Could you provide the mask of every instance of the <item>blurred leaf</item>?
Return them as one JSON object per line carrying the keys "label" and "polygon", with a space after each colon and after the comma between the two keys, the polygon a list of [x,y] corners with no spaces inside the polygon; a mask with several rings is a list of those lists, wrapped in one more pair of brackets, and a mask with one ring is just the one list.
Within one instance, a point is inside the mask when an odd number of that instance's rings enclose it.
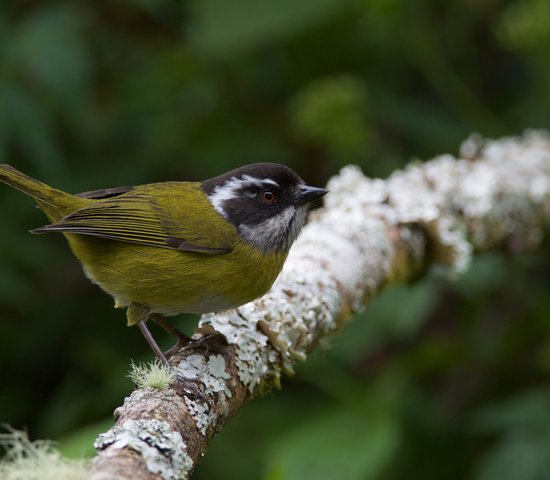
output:
{"label": "blurred leaf", "polygon": [[317,480],[341,478],[348,480],[365,480],[377,478],[387,465],[395,452],[399,442],[399,430],[393,412],[380,405],[370,405],[366,403],[363,411],[342,405],[340,408],[327,410],[307,422],[302,422],[280,439],[280,443],[275,447],[270,460],[271,465],[265,478],[271,480],[302,480],[313,479]]}
{"label": "blurred leaf", "polygon": [[0,103],[5,126],[0,133],[0,154],[13,143],[23,154],[34,162],[40,173],[60,171],[63,154],[56,138],[57,113],[68,114],[69,118],[75,115],[83,103],[84,93],[91,80],[91,67],[88,54],[81,38],[82,18],[72,10],[65,8],[42,8],[35,11],[10,28],[10,40],[0,51],[0,60],[3,70],[3,80],[0,84]]}
{"label": "blurred leaf", "polygon": [[317,80],[303,89],[290,103],[290,122],[296,135],[304,140],[312,142],[328,150],[337,157],[342,157],[347,160],[356,158],[364,154],[372,135],[370,131],[367,113],[367,89],[362,81],[351,76],[340,76],[327,79]]}
{"label": "blurred leaf", "polygon": [[192,9],[196,23],[190,33],[196,47],[209,53],[220,55],[238,51],[247,51],[272,42],[282,40],[329,18],[347,5],[351,0],[302,0],[298,2],[293,0],[195,0]]}
{"label": "blurred leaf", "polygon": [[472,425],[475,430],[485,432],[500,432],[499,438],[496,442],[480,460],[475,478],[479,480],[495,480],[499,479],[520,480],[537,480],[547,478],[550,467],[550,458],[548,454],[550,447],[550,390],[547,388],[539,390],[529,391],[495,404],[486,406],[474,415]]}
{"label": "blurred leaf", "polygon": [[374,298],[365,311],[356,316],[343,332],[331,341],[331,355],[349,362],[357,361],[357,357],[366,356],[370,351],[391,340],[406,341],[415,336],[427,319],[437,300],[438,290],[432,282],[424,281],[408,286],[395,286],[384,290]]}
{"label": "blurred leaf", "polygon": [[11,306],[17,306],[29,293],[30,289],[27,280],[17,268],[10,268],[6,265],[0,265],[0,303]]}
{"label": "blurred leaf", "polygon": [[535,439],[528,437],[524,437],[520,434],[503,439],[498,445],[487,453],[481,461],[477,473],[472,477],[476,480],[542,480],[547,479],[550,468],[550,460],[548,456],[548,451],[550,447],[550,434],[548,433],[543,437]]}
{"label": "blurred leaf", "polygon": [[59,105],[52,104],[52,108],[71,107],[66,102],[78,102],[84,88],[88,86],[91,79],[91,68],[90,59],[82,37],[84,20],[79,11],[66,8],[46,8],[34,10],[31,15],[27,16],[21,24],[14,28],[9,43],[4,50],[4,66],[11,75],[19,75],[34,84],[32,88],[42,87],[50,94],[55,95]]}
{"label": "blurred leaf", "polygon": [[23,154],[34,160],[39,171],[45,172],[49,169],[54,169],[60,166],[62,156],[55,139],[53,128],[53,117],[52,112],[41,108],[32,97],[17,87],[13,86],[0,91],[0,96],[4,96],[5,100],[6,115],[10,117],[11,131],[13,138]]}
{"label": "blurred leaf", "polygon": [[71,458],[76,458],[91,457],[95,455],[96,451],[93,444],[99,434],[108,431],[113,425],[113,421],[111,417],[92,424],[87,425],[74,431],[69,434],[64,436],[57,440],[57,446],[62,455]]}
{"label": "blurred leaf", "polygon": [[478,295],[499,289],[507,280],[507,265],[504,257],[496,252],[485,252],[476,256],[470,268],[456,280],[455,286],[464,296],[472,298]]}
{"label": "blurred leaf", "polygon": [[472,418],[472,426],[476,431],[487,432],[497,432],[522,429],[547,430],[550,434],[550,389],[546,388],[542,389],[524,392],[518,395],[484,407],[476,412]]}
{"label": "blurred leaf", "polygon": [[497,37],[503,44],[509,48],[520,50],[547,52],[550,44],[550,3],[546,0],[526,0],[511,2],[503,11],[495,24],[495,32]]}

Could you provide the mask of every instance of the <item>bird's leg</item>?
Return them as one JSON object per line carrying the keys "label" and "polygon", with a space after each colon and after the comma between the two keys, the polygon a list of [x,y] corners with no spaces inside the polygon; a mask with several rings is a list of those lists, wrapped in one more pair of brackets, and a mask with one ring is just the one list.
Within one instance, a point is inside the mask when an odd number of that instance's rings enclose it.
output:
{"label": "bird's leg", "polygon": [[177,343],[163,354],[168,358],[183,349],[190,348],[204,348],[207,352],[212,351],[218,352],[222,346],[227,344],[225,337],[209,325],[204,325],[195,329],[194,332],[202,335],[199,339],[194,339],[182,332],[171,324],[163,317],[159,314],[150,314],[149,319],[153,321],[166,331],[177,338]]}
{"label": "bird's leg", "polygon": [[200,334],[199,338],[193,341],[194,344],[198,346],[205,347],[208,354],[211,351],[217,353],[223,353],[223,349],[227,344],[227,340],[225,336],[217,331],[209,324],[206,323],[194,329],[194,334]]}
{"label": "bird's leg", "polygon": [[159,314],[152,313],[148,317],[167,332],[174,336],[178,339],[178,342],[185,343],[189,343],[191,340],[187,335],[172,325],[163,317]]}
{"label": "bird's leg", "polygon": [[191,338],[169,323],[165,318],[158,314],[150,314],[149,318],[166,331],[177,338],[177,343],[166,352],[165,351],[165,355],[168,359],[174,354],[181,349],[186,347],[192,342]]}
{"label": "bird's leg", "polygon": [[170,367],[167,359],[158,346],[148,328],[146,324],[147,321],[150,316],[150,310],[147,306],[137,303],[131,302],[127,310],[127,314],[128,326],[137,325],[141,332],[161,363],[168,367]]}
{"label": "bird's leg", "polygon": [[138,327],[142,333],[157,357],[165,366],[170,368],[170,365],[166,357],[160,349],[155,341],[146,324],[146,321],[143,320],[138,322]]}

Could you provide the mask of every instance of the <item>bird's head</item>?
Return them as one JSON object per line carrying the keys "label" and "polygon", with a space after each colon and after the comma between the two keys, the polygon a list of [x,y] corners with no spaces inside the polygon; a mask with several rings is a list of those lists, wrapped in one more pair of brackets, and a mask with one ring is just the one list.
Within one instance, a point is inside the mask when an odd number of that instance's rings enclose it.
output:
{"label": "bird's head", "polygon": [[309,186],[291,169],[283,165],[270,163],[258,163],[244,166],[208,180],[202,182],[201,186],[215,210],[236,227],[243,239],[255,247],[265,252],[276,251],[287,251],[298,236],[306,221],[308,204],[327,193],[326,189]]}

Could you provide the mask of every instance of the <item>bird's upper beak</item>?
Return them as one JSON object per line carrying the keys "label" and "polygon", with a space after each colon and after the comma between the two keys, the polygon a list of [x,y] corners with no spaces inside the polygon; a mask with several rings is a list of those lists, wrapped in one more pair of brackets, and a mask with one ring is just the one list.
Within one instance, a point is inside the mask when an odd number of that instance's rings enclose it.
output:
{"label": "bird's upper beak", "polygon": [[324,196],[328,191],[327,189],[304,185],[299,188],[300,190],[296,202],[301,205],[309,203]]}

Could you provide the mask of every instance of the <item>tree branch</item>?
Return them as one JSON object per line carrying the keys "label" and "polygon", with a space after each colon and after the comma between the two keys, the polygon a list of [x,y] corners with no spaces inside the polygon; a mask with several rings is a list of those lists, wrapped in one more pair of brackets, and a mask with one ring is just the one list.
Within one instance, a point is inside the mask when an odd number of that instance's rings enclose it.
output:
{"label": "tree branch", "polygon": [[446,154],[425,163],[413,163],[384,181],[365,178],[357,167],[349,166],[329,182],[325,207],[314,212],[300,239],[294,245],[280,277],[267,295],[236,310],[202,316],[200,323],[204,332],[214,329],[225,336],[227,343],[211,336],[173,356],[170,361],[178,377],[167,390],[136,389],[115,412],[116,425],[97,439],[98,454],[92,463],[88,479],[186,479],[207,448],[208,442],[240,408],[253,398],[278,385],[283,373],[291,374],[295,360],[301,360],[329,334],[339,329],[385,285],[402,281],[443,266],[451,272],[461,272],[467,268],[474,252],[499,247],[514,252],[537,246],[550,224],[550,138],[545,133],[532,131],[518,137],[486,142],[474,135],[462,144],[459,160]]}

